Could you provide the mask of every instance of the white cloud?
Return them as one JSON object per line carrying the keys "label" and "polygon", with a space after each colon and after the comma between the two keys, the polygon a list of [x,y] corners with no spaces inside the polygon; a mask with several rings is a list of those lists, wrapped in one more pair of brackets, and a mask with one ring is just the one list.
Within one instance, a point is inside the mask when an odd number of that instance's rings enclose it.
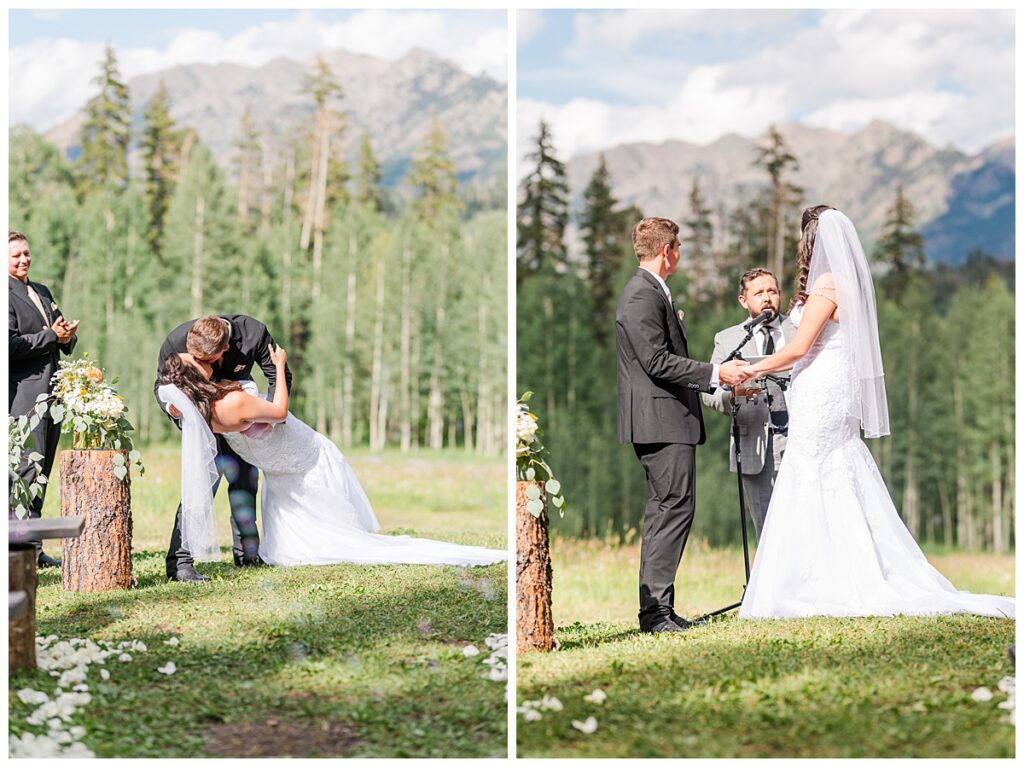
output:
{"label": "white cloud", "polygon": [[[790,13],[742,11],[618,11],[581,13],[574,19],[574,34],[565,51],[566,68],[556,74],[565,91],[586,76],[614,95],[606,100],[575,98],[559,106],[530,102],[531,135],[541,112],[550,120],[562,157],[629,142],[677,139],[703,144],[729,132],[758,136],[773,122],[792,120],[852,132],[879,118],[920,134],[933,143],[975,151],[1014,131],[1014,29],[1012,11],[823,11],[812,27]],[[704,67],[682,48],[672,60],[662,41],[673,31],[712,36],[700,40],[726,62]],[[731,45],[728,36],[751,41],[750,46]]]}
{"label": "white cloud", "polygon": [[544,11],[535,9],[521,9],[516,12],[516,30],[518,45],[522,46],[529,42],[538,33],[542,30],[545,24],[544,17]]}
{"label": "white cloud", "polygon": [[675,9],[671,10],[631,10],[581,13],[573,17],[574,36],[570,46],[573,56],[585,52],[628,51],[650,37],[669,33],[734,38],[755,33],[761,37],[773,36],[794,26],[800,11],[782,10],[746,10],[739,12],[733,10]]}
{"label": "white cloud", "polygon": [[723,69],[719,67],[699,67],[692,71],[666,104],[614,105],[592,99],[576,99],[558,106],[520,99],[517,115],[520,165],[520,177],[523,169],[522,157],[530,148],[541,117],[551,125],[556,152],[563,159],[624,143],[645,142],[659,143],[674,139],[700,144],[709,143],[727,132],[753,136],[760,132],[760,127],[785,119],[786,113],[780,89],[767,86],[757,88],[721,85]]}
{"label": "white cloud", "polygon": [[[327,23],[314,11],[302,11],[287,21],[275,21],[253,26],[230,36],[188,26],[175,31],[165,49],[120,47],[117,52],[121,74],[126,78],[189,63],[236,63],[259,67],[279,56],[306,61],[322,48],[342,48],[358,53],[392,59],[400,57],[416,46],[455,62],[472,75],[484,74],[503,82],[506,78],[507,35],[503,18],[485,23],[436,10],[414,11],[365,10],[339,22]],[[90,81],[96,74],[104,43],[40,38],[9,49],[10,118],[12,123],[26,122],[38,129],[45,129],[76,111],[93,92]]]}

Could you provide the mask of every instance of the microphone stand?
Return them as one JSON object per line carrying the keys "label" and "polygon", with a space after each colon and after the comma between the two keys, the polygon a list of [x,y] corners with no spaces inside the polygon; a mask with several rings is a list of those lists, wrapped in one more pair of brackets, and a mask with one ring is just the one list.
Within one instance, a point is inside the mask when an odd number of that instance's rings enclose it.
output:
{"label": "microphone stand", "polygon": [[[742,479],[742,460],[738,420],[738,414],[740,407],[739,399],[733,392],[730,408],[732,439],[736,465],[736,469],[744,563],[745,578],[742,590],[740,601],[726,606],[700,616],[696,622],[704,622],[715,616],[740,608],[750,577],[749,545],[748,540],[747,517]],[[752,323],[747,329],[747,333],[736,348],[725,358],[725,362],[741,358],[741,350],[753,337],[754,333],[761,323]]]}

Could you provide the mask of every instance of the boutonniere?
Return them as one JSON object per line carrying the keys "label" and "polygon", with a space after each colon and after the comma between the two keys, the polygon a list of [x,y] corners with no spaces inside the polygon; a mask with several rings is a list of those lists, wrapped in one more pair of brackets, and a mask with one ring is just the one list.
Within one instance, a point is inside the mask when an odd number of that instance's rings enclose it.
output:
{"label": "boutonniere", "polygon": [[677,312],[677,316],[680,322],[683,322],[685,314],[684,310],[682,309],[678,309]]}
{"label": "boutonniere", "polygon": [[57,310],[57,306],[55,302],[51,301],[51,309],[53,310]]}

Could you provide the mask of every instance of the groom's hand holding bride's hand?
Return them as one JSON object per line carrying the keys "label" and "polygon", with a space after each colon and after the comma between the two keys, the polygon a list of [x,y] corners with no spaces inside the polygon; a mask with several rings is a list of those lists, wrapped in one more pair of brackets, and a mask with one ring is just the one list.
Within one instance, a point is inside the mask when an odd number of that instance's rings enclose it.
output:
{"label": "groom's hand holding bride's hand", "polygon": [[719,368],[719,380],[721,384],[731,386],[736,386],[743,383],[754,375],[749,371],[750,363],[744,360],[733,360],[723,363]]}

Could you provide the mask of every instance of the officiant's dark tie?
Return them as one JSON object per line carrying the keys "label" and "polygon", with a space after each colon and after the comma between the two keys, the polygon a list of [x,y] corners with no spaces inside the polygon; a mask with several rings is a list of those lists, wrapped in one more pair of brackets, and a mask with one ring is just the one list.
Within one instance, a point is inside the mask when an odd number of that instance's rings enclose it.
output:
{"label": "officiant's dark tie", "polygon": [[[769,393],[771,429],[774,433],[785,435],[788,430],[788,415],[784,395],[780,387],[772,381],[767,381],[767,389]],[[775,342],[769,327],[763,327],[764,339],[763,348],[765,357],[775,353]]]}

